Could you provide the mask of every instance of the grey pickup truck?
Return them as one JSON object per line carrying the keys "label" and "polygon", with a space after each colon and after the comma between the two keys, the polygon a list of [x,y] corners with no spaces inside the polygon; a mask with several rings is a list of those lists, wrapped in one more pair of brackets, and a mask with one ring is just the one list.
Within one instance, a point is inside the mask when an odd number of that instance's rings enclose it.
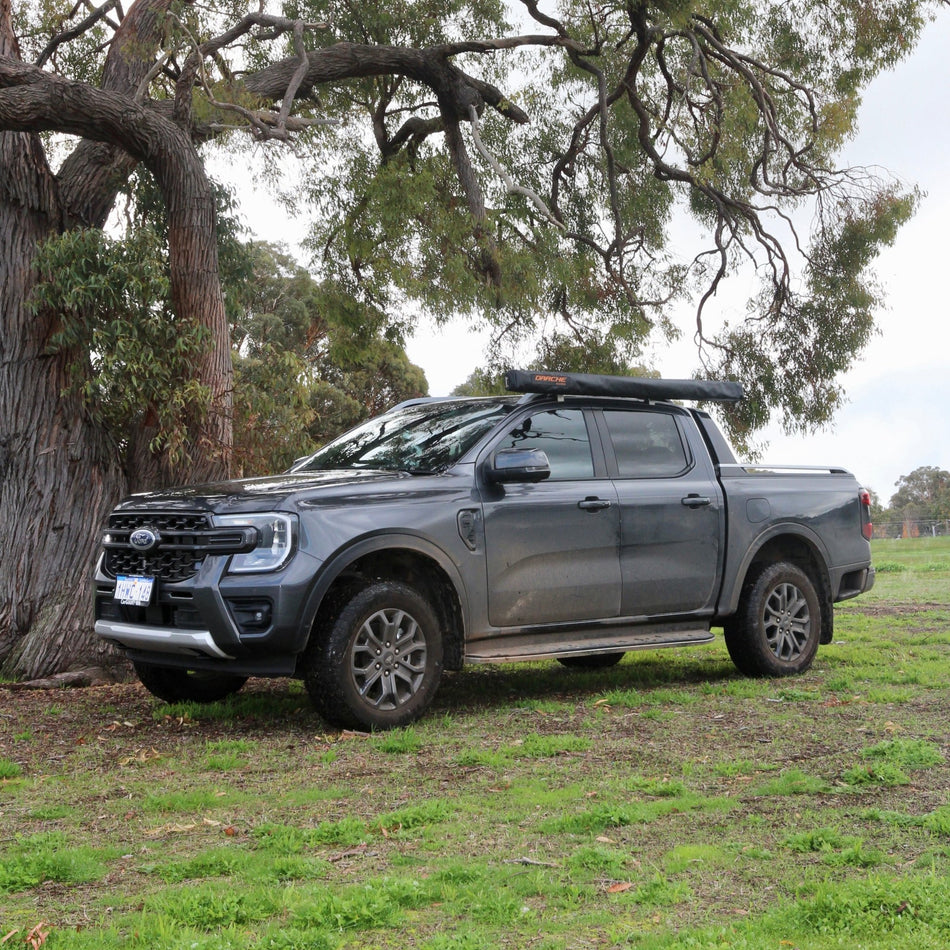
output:
{"label": "grey pickup truck", "polygon": [[833,604],[872,587],[870,495],[840,468],[774,468],[740,465],[707,412],[678,405],[678,401],[741,399],[738,384],[513,371],[506,377],[511,396],[407,401],[328,444],[284,474],[135,495],[121,502],[108,519],[95,578],[96,633],[125,649],[145,687],[164,700],[214,701],[238,690],[249,676],[300,676],[319,712],[334,725],[364,729],[399,727],[423,715],[444,673],[467,664],[553,658],[570,667],[607,667],[632,650],[703,643],[722,626],[729,655],[745,675],[780,676],[807,671],[820,644],[832,640]]}

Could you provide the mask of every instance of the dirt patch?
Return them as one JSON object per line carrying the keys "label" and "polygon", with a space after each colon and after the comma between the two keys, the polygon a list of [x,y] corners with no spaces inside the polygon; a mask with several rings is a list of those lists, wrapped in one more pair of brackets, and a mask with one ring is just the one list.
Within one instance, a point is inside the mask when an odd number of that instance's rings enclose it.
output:
{"label": "dirt patch", "polygon": [[[30,689],[7,685],[0,688],[0,756],[29,767],[29,771],[42,770],[78,747],[98,744],[113,757],[120,759],[145,748],[164,751],[180,742],[182,734],[208,742],[219,739],[272,734],[278,717],[281,740],[290,741],[326,728],[318,716],[310,710],[305,696],[299,696],[299,711],[286,715],[288,684],[285,680],[250,680],[242,690],[241,697],[260,697],[263,706],[272,706],[274,715],[262,716],[236,714],[232,717],[202,719],[198,721],[160,713],[164,706],[138,683],[119,683],[81,688]],[[21,761],[27,755],[30,762]]]}
{"label": "dirt patch", "polygon": [[916,602],[898,603],[891,602],[884,604],[862,604],[849,607],[848,611],[873,617],[890,616],[911,616],[932,611],[941,611],[946,612],[950,611],[950,605],[945,603],[927,602]]}

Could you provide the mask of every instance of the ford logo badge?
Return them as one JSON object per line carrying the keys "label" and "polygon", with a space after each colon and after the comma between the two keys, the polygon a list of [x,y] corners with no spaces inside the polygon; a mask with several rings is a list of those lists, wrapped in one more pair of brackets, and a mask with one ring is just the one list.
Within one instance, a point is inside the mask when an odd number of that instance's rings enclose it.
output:
{"label": "ford logo badge", "polygon": [[145,527],[141,527],[132,531],[129,537],[129,542],[137,551],[146,552],[151,550],[158,545],[161,539],[159,534],[156,530]]}

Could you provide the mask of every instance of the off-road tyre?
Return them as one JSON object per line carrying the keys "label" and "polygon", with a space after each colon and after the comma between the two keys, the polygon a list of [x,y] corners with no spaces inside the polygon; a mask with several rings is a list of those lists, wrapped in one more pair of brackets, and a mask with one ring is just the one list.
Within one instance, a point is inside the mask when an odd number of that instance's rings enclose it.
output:
{"label": "off-road tyre", "polygon": [[557,661],[569,669],[590,670],[606,669],[614,666],[620,662],[625,654],[622,650],[617,652],[558,657]]}
{"label": "off-road tyre", "polygon": [[811,667],[818,648],[822,626],[822,606],[813,581],[802,569],[788,562],[777,562],[764,566],[746,580],[737,612],[724,625],[725,642],[731,658],[741,672],[750,676],[778,677],[803,673]]}
{"label": "off-road tyre", "polygon": [[221,700],[239,691],[246,682],[247,677],[233,674],[192,670],[159,666],[149,663],[135,661],[133,665],[140,680],[150,693],[167,703],[186,702],[209,703]]}
{"label": "off-road tyre", "polygon": [[405,583],[380,580],[354,590],[325,628],[315,629],[301,665],[305,684],[315,708],[333,726],[367,731],[384,730],[406,725],[421,717],[437,692],[443,669],[443,640],[435,614],[423,596]]}

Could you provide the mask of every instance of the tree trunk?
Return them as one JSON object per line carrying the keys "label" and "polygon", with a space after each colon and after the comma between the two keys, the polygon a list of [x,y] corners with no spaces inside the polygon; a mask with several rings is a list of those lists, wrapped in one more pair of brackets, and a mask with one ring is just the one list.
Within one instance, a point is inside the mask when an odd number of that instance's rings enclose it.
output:
{"label": "tree trunk", "polygon": [[39,141],[30,134],[4,133],[0,135],[0,553],[0,672],[33,675],[68,667],[73,661],[109,652],[93,642],[88,578],[95,538],[104,509],[121,490],[122,478],[101,436],[89,422],[77,400],[60,397],[67,380],[68,354],[46,355],[50,318],[32,314],[26,305],[33,281],[32,264],[37,241],[59,228],[59,213],[54,186]]}
{"label": "tree trunk", "polygon": [[[229,337],[218,275],[212,191],[188,135],[165,119],[134,115],[132,103],[118,103],[118,111],[93,116],[88,108],[72,106],[77,133],[101,142],[82,141],[56,178],[50,173],[40,139],[31,129],[52,128],[49,116],[70,111],[70,88],[54,78],[48,87],[21,88],[36,97],[38,121],[19,125],[28,131],[0,133],[0,676],[39,677],[115,656],[93,635],[91,574],[106,513],[129,488],[116,446],[88,414],[79,396],[65,395],[70,359],[87,358],[87,354],[47,353],[55,315],[31,312],[28,303],[34,279],[32,267],[38,242],[75,224],[101,225],[122,179],[142,160],[156,173],[168,206],[169,247],[176,314],[211,328],[214,345],[195,371],[212,395],[211,412],[195,422],[191,464],[175,471],[175,480],[205,480],[229,473],[231,373]],[[146,15],[166,4],[161,0],[139,0],[126,19],[137,26],[126,38],[134,51],[152,24]],[[9,0],[0,0],[0,55],[20,59],[11,26]],[[140,72],[114,60],[104,85],[121,86]],[[138,458],[140,471],[152,467],[149,481],[168,480],[170,473],[153,459]],[[131,157],[118,147],[128,143]],[[14,106],[13,127],[20,121]]]}

